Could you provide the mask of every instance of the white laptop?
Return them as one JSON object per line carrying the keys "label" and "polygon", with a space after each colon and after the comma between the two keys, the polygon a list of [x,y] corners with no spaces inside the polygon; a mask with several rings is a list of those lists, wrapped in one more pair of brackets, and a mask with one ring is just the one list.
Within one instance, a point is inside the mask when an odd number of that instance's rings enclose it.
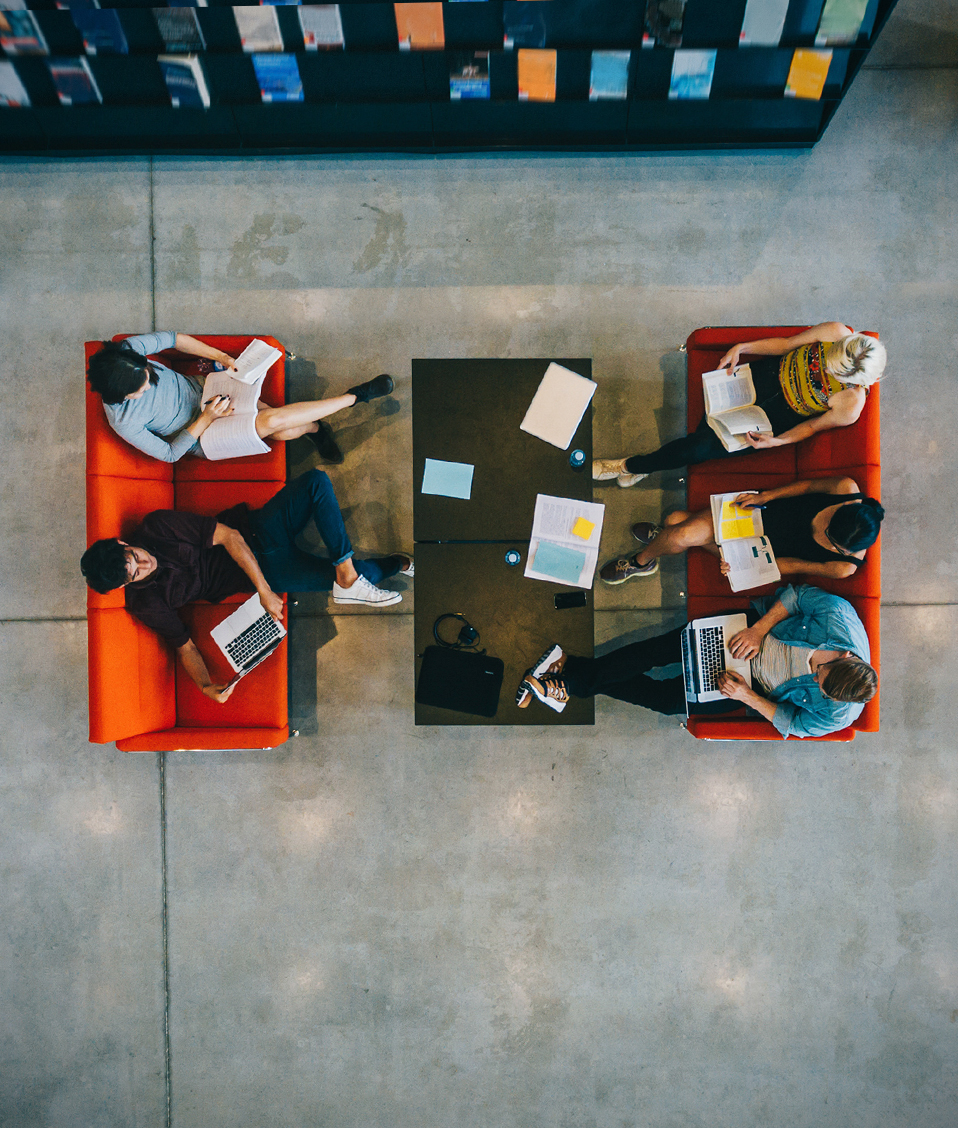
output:
{"label": "white laptop", "polygon": [[234,684],[272,654],[287,633],[282,624],[278,623],[263,608],[258,594],[255,594],[224,620],[211,630],[211,636],[219,647],[236,674],[229,684]]}
{"label": "white laptop", "polygon": [[748,625],[745,613],[735,613],[694,620],[686,626],[681,635],[687,709],[694,712],[693,705],[723,700],[724,696],[718,689],[716,683],[719,674],[725,670],[737,672],[751,686],[751,660],[734,658],[728,650],[727,641]]}

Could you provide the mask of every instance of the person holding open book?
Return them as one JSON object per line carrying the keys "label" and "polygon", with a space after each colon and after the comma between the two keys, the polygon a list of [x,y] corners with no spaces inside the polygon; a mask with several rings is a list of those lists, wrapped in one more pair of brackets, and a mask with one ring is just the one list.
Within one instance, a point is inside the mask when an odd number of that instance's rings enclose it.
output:
{"label": "person holding open book", "polygon": [[[650,454],[617,459],[600,459],[593,461],[593,480],[616,481],[620,487],[631,487],[655,471],[685,467],[750,448],[763,449],[800,442],[818,432],[856,423],[865,405],[868,387],[881,377],[886,363],[886,349],[877,339],[855,332],[843,323],[826,322],[789,337],[773,337],[736,345],[721,358],[718,368],[736,376],[742,355],[750,358],[745,370],[753,386],[753,397],[736,410],[751,412],[748,425],[751,429],[729,435],[729,428],[714,424],[716,412],[709,410],[691,435],[668,443]],[[733,405],[738,401],[721,386],[717,391]]]}
{"label": "person holding open book", "polygon": [[[843,579],[853,575],[865,557],[867,548],[877,540],[884,511],[879,502],[858,492],[858,485],[848,477],[800,481],[755,493],[741,493],[734,502],[744,510],[760,508],[764,535],[772,546],[780,575],[798,574]],[[633,524],[632,535],[643,547],[636,555],[608,561],[598,573],[604,582],[615,586],[635,577],[654,575],[661,556],[681,553],[695,546],[722,556],[716,540],[712,507],[694,513],[678,510],[665,517],[662,528],[647,522]],[[723,559],[722,572],[728,574],[729,566]]]}
{"label": "person holding open book", "polygon": [[[183,374],[147,357],[172,348],[234,372],[237,359],[186,334],[163,331],[128,338],[121,342],[104,342],[103,348],[89,359],[88,378],[92,389],[101,396],[108,421],[117,434],[141,452],[165,462],[176,462],[185,455],[220,458],[268,451],[265,440],[284,441],[307,435],[327,462],[341,463],[344,459],[328,425],[320,420],[355,404],[389,394],[393,388],[393,379],[384,373],[336,397],[272,407],[253,397],[248,421],[243,428],[234,428],[225,448],[220,444],[212,448],[210,427],[218,420],[232,416],[234,398],[223,393],[205,399],[202,378]],[[237,394],[248,386],[237,382]]]}

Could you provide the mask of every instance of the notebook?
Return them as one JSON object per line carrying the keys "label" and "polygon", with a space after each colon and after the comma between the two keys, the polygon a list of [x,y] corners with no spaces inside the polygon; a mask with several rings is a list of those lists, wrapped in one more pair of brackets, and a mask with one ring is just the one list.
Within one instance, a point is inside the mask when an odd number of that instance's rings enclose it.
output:
{"label": "notebook", "polygon": [[568,448],[597,387],[596,383],[552,361],[548,367],[519,428],[563,450]]}
{"label": "notebook", "polygon": [[236,675],[229,684],[234,684],[267,658],[278,646],[287,633],[282,624],[276,622],[263,608],[258,594],[255,594],[234,612],[212,629],[211,636],[226,658]]}
{"label": "notebook", "polygon": [[735,659],[728,650],[727,641],[747,626],[746,613],[735,613],[694,620],[683,631],[681,637],[687,710],[693,712],[693,705],[725,700],[724,696],[716,687],[716,679],[723,670],[730,670],[739,674],[751,686],[751,660]]}

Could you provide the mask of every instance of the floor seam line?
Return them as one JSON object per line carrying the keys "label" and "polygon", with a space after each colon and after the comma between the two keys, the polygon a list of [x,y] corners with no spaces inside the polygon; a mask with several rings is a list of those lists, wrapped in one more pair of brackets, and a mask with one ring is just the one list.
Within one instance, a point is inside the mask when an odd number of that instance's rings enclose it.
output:
{"label": "floor seam line", "polygon": [[152,154],[149,158],[149,229],[150,251],[150,277],[151,299],[151,332],[156,333],[156,274],[155,251],[154,160]]}
{"label": "floor seam line", "polygon": [[165,1110],[164,1123],[166,1128],[172,1128],[172,1087],[170,1021],[169,921],[168,906],[167,833],[165,764],[166,752],[157,752],[158,772],[160,848],[161,904],[161,923],[163,1011],[164,1077]]}

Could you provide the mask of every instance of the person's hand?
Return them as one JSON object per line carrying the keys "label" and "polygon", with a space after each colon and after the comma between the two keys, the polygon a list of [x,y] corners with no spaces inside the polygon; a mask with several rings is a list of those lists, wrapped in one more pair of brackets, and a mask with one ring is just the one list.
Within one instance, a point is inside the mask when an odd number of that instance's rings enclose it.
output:
{"label": "person's hand", "polygon": [[745,492],[740,494],[734,499],[733,504],[743,509],[749,510],[761,506],[765,503],[762,492]]}
{"label": "person's hand", "polygon": [[730,574],[731,570],[731,565],[724,559],[720,561],[720,571],[722,575],[726,576]]}
{"label": "person's hand", "polygon": [[744,436],[745,440],[752,449],[766,449],[786,445],[782,439],[768,433],[750,432],[746,432]]}
{"label": "person's hand", "polygon": [[235,370],[236,359],[222,351],[218,358],[218,363],[224,366],[225,370],[231,371]]}
{"label": "person's hand", "polygon": [[282,599],[275,593],[270,590],[259,593],[260,597],[260,601],[265,611],[278,623],[282,623],[283,605]]}
{"label": "person's hand", "polygon": [[744,629],[738,632],[729,640],[728,648],[733,657],[740,659],[750,659],[755,657],[759,652],[764,635],[753,626]]}
{"label": "person's hand", "polygon": [[238,682],[232,682],[221,685],[208,685],[204,687],[202,691],[207,697],[219,704],[224,704],[232,694]]}
{"label": "person's hand", "polygon": [[716,680],[716,684],[719,690],[725,697],[744,702],[753,692],[743,678],[738,674],[732,671],[723,671]]}
{"label": "person's hand", "polygon": [[233,412],[231,397],[227,395],[216,395],[204,403],[202,414],[210,421],[214,419],[226,416]]}
{"label": "person's hand", "polygon": [[726,368],[730,369],[738,365],[743,346],[741,345],[736,345],[725,354],[719,362],[718,367],[720,369]]}

